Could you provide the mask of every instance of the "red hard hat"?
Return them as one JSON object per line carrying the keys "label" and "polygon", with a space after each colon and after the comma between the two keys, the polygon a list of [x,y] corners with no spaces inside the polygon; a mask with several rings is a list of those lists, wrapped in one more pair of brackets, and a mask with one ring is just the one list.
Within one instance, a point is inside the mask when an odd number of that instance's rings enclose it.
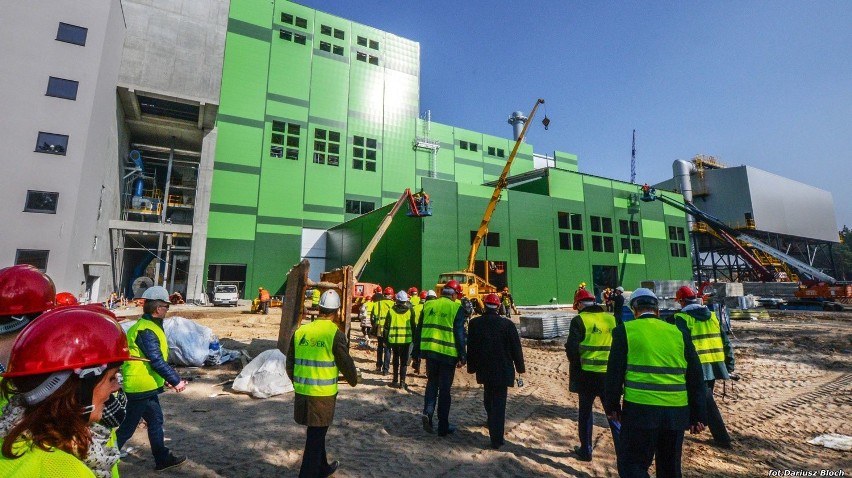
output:
{"label": "red hard hat", "polygon": [[41,312],[53,308],[55,304],[55,287],[52,280],[48,276],[31,265],[18,265],[0,269],[0,316],[13,315],[17,316]]}
{"label": "red hard hat", "polygon": [[676,300],[685,300],[694,299],[697,297],[695,291],[691,287],[687,286],[681,286],[676,292]]}
{"label": "red hard hat", "polygon": [[418,289],[415,287],[410,287],[408,290],[409,297],[410,296],[417,295],[418,293]]}
{"label": "red hard hat", "polygon": [[490,293],[485,297],[484,301],[486,305],[486,306],[491,305],[495,307],[500,305],[500,299],[498,295],[494,293]]}
{"label": "red hard hat", "polygon": [[6,372],[2,374],[3,378],[43,374],[65,370],[71,370],[129,360],[140,360],[130,356],[126,336],[121,327],[108,316],[90,309],[77,307],[67,307],[47,312],[23,330],[14,343]]}
{"label": "red hard hat", "polygon": [[56,306],[65,306],[78,305],[78,302],[76,298],[72,293],[68,292],[60,292],[56,294],[55,300]]}
{"label": "red hard hat", "polygon": [[583,301],[595,301],[596,299],[594,295],[589,291],[586,289],[580,289],[577,294],[576,299],[576,301],[580,302]]}
{"label": "red hard hat", "polygon": [[423,290],[425,291],[420,292],[420,296],[419,294],[420,299],[424,300],[426,299],[428,295],[427,291]]}
{"label": "red hard hat", "polygon": [[384,290],[384,295],[386,295],[393,296],[395,293],[393,288],[389,286],[386,286]]}
{"label": "red hard hat", "polygon": [[380,285],[378,285],[374,288],[373,292],[376,293],[381,293],[382,291],[382,289]]}
{"label": "red hard hat", "polygon": [[458,281],[454,280],[449,280],[444,286],[444,288],[449,288],[454,289],[457,293],[462,291],[460,290],[462,290],[461,286]]}

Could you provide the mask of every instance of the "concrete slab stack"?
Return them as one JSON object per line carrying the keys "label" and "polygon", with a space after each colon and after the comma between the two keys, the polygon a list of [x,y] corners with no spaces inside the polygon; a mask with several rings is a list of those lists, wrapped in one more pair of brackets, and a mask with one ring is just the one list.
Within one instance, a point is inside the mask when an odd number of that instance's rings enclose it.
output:
{"label": "concrete slab stack", "polygon": [[773,297],[791,299],[795,297],[794,293],[799,289],[798,283],[784,282],[769,282],[765,283],[759,282],[746,282],[742,284],[743,286],[744,295],[752,295],[760,297]]}
{"label": "concrete slab stack", "polygon": [[567,313],[543,313],[539,314],[522,315],[520,318],[520,334],[522,337],[536,339],[548,339],[567,335],[570,324],[570,319]]}
{"label": "concrete slab stack", "polygon": [[683,286],[693,287],[692,281],[672,280],[656,280],[654,281],[642,281],[641,286],[652,290],[660,300],[659,305],[660,309],[679,309],[680,307],[675,300],[676,293],[677,289]]}

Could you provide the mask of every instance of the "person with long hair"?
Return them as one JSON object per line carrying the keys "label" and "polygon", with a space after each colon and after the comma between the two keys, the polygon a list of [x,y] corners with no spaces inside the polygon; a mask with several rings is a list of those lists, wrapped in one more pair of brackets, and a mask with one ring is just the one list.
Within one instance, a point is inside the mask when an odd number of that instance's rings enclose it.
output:
{"label": "person with long hair", "polygon": [[111,477],[119,457],[118,449],[107,445],[111,429],[98,423],[104,417],[105,405],[114,392],[119,391],[118,371],[125,360],[138,360],[130,356],[126,337],[119,325],[107,315],[90,309],[78,308],[62,308],[48,312],[24,329],[13,345],[7,369],[0,383],[0,394],[9,401],[0,420],[0,476]]}

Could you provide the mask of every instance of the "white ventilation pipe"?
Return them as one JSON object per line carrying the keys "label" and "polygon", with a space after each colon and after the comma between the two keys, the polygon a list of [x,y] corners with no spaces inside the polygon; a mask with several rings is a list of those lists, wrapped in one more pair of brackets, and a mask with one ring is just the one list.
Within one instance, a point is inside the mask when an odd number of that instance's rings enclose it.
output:
{"label": "white ventilation pipe", "polygon": [[[684,198],[685,202],[692,204],[693,202],[693,194],[690,175],[693,173],[698,172],[694,164],[685,160],[675,160],[672,166],[674,179],[677,186],[680,190]],[[694,218],[691,215],[687,214],[687,219],[689,230],[693,229]]]}

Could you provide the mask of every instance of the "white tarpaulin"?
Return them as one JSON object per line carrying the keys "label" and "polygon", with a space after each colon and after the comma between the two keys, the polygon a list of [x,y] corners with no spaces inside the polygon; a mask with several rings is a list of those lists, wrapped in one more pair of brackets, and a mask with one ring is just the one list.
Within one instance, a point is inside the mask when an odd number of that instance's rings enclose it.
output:
{"label": "white tarpaulin", "polygon": [[[169,362],[179,365],[188,366],[203,366],[210,353],[210,345],[215,337],[211,329],[182,317],[169,317],[164,320],[163,325],[169,348]],[[121,326],[126,331],[137,321],[122,321]]]}
{"label": "white tarpaulin", "polygon": [[286,373],[286,357],[277,349],[271,349],[261,353],[248,364],[243,369],[233,382],[233,391],[248,393],[257,398],[265,398],[293,391],[294,387]]}
{"label": "white tarpaulin", "polygon": [[818,436],[813,439],[808,441],[809,444],[820,445],[831,449],[843,451],[848,451],[852,450],[852,437],[839,434],[831,433]]}

